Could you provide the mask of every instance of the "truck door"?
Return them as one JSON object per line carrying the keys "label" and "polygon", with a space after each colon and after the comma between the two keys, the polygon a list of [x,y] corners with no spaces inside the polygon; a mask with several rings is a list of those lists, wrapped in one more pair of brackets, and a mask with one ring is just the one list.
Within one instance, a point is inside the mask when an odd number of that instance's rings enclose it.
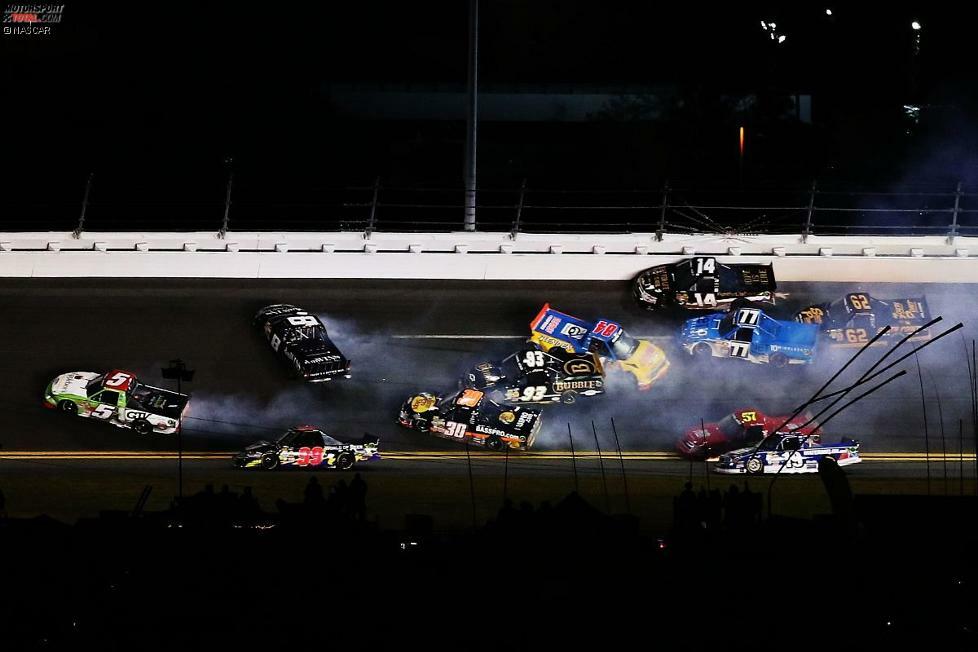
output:
{"label": "truck door", "polygon": [[747,359],[752,349],[752,343],[755,333],[755,329],[749,328],[738,328],[730,337],[729,355],[732,357],[738,357],[743,359]]}
{"label": "truck door", "polygon": [[104,390],[87,399],[91,411],[90,416],[106,421],[114,417],[119,412],[120,403],[124,400],[120,397],[120,393],[112,390]]}

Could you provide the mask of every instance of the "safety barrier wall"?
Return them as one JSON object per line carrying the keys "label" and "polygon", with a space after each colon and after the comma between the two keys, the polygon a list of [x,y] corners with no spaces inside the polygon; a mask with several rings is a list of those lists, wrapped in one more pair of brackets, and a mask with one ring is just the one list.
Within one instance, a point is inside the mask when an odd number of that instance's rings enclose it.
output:
{"label": "safety barrier wall", "polygon": [[978,238],[929,236],[862,237],[781,235],[664,235],[660,241],[654,234],[519,234],[515,239],[506,234],[470,232],[420,234],[416,233],[309,233],[229,232],[223,238],[213,233],[85,233],[77,239],[70,233],[0,233],[0,277],[338,278],[516,280],[625,280],[651,265],[666,263],[691,255],[713,255],[725,262],[774,262],[779,281],[978,282]]}

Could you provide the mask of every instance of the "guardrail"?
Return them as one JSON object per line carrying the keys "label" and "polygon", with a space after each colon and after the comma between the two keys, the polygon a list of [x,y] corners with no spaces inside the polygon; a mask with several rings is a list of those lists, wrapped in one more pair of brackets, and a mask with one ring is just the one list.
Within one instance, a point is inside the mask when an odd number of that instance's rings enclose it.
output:
{"label": "guardrail", "polygon": [[[887,192],[857,191],[812,185],[802,189],[707,189],[666,185],[650,189],[604,190],[535,188],[525,182],[517,188],[480,188],[478,192],[476,231],[510,234],[514,239],[525,233],[654,233],[660,241],[668,233],[756,234],[847,235],[942,235],[952,242],[961,235],[978,235],[978,193],[966,190],[960,183],[952,187],[909,187]],[[2,210],[5,231],[71,230],[76,236],[89,231],[212,231],[223,234],[238,231],[269,231],[360,232],[367,237],[380,232],[449,232],[463,228],[463,189],[384,186],[379,179],[367,186],[319,189],[287,198],[254,194],[254,189],[228,179],[223,203],[168,200],[124,199],[99,192],[98,179],[88,176],[79,204],[7,204]]]}

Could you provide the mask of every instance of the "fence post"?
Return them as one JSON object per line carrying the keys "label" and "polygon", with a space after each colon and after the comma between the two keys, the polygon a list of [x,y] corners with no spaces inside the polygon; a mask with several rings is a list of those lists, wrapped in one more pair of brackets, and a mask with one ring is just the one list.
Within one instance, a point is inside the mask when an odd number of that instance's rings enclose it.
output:
{"label": "fence post", "polygon": [[74,239],[79,239],[84,229],[84,223],[86,216],[89,198],[94,172],[90,172],[87,179],[83,199],[79,220],[75,230],[71,233]]}
{"label": "fence post", "polygon": [[510,236],[512,240],[516,240],[517,236],[520,231],[522,213],[524,206],[526,187],[526,178],[524,178],[521,185],[519,199],[516,209],[516,212],[514,221]]}
{"label": "fence post", "polygon": [[470,0],[469,7],[468,61],[465,160],[464,172],[465,186],[464,231],[475,231],[477,215],[477,146],[478,112],[479,28],[479,0]]}
{"label": "fence post", "polygon": [[958,233],[958,222],[960,207],[960,201],[962,194],[962,184],[959,180],[956,187],[954,205],[952,215],[952,222],[950,226],[950,230],[947,236],[947,244],[953,245]]}
{"label": "fence post", "polygon": [[815,211],[815,200],[817,184],[816,180],[813,180],[811,185],[810,196],[806,214],[806,219],[802,233],[802,243],[807,243],[808,238],[811,233],[813,216]]}
{"label": "fence post", "polygon": [[371,208],[368,220],[368,224],[365,230],[364,237],[365,240],[369,240],[373,231],[375,230],[376,222],[376,215],[380,186],[380,178],[378,175],[375,180],[372,199]]}
{"label": "fence post", "polygon": [[229,157],[224,161],[228,168],[228,174],[224,212],[221,228],[218,233],[219,238],[224,239],[229,227],[229,213],[231,198],[233,179],[233,166],[232,168],[233,159]]}
{"label": "fence post", "polygon": [[668,201],[670,190],[669,182],[666,182],[663,187],[662,205],[661,205],[659,221],[658,227],[656,231],[656,241],[662,242],[665,227],[665,223],[668,206]]}

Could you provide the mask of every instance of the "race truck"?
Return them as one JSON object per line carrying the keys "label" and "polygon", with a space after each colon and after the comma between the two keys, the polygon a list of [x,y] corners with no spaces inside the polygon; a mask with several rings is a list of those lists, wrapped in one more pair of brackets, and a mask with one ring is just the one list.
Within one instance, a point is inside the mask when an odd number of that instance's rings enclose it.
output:
{"label": "race truck", "polygon": [[232,458],[233,464],[238,468],[271,470],[283,467],[294,467],[310,469],[323,467],[344,470],[352,468],[356,462],[380,459],[378,450],[379,438],[367,435],[358,440],[340,440],[329,435],[319,428],[307,425],[292,427],[275,441],[263,440],[250,445]]}
{"label": "race truck", "polygon": [[[882,300],[863,292],[847,294],[834,302],[809,306],[795,314],[795,320],[801,323],[817,325],[820,331],[827,336],[829,345],[835,348],[848,347],[860,347],[871,339],[887,325],[892,329],[873,344],[886,346],[912,333],[931,320],[925,297],[918,297]],[[931,338],[930,329],[924,329],[914,336],[910,341],[923,341]]]}
{"label": "race truck", "polygon": [[44,394],[44,406],[66,414],[101,420],[119,427],[130,428],[143,436],[152,433],[175,434],[181,427],[181,421],[188,406],[189,396],[138,382],[134,374],[119,369],[103,374],[82,371],[59,375],[48,384]]}
{"label": "race truck", "polygon": [[779,433],[794,432],[809,436],[817,443],[820,439],[820,428],[816,422],[809,423],[812,415],[804,413],[789,420],[788,416],[770,416],[756,409],[751,408],[735,411],[717,422],[688,428],[677,442],[676,449],[683,456],[695,459],[702,459],[738,448],[748,444],[755,445],[780,428]]}
{"label": "race truck", "polygon": [[840,467],[862,462],[858,451],[860,445],[858,441],[846,438],[837,443],[828,444],[793,433],[778,433],[763,440],[759,447],[747,447],[723,454],[715,464],[714,469],[717,473],[758,475],[776,473],[787,460],[782,473],[818,473],[818,461],[824,457],[832,457]]}
{"label": "race truck", "polygon": [[456,441],[480,444],[492,450],[517,449],[524,450],[531,447],[541,426],[542,411],[518,406],[503,406],[489,399],[484,392],[473,389],[464,389],[458,392],[445,396],[424,392],[412,396],[402,405],[399,416],[400,425],[421,432],[425,432]]}
{"label": "race truck", "polygon": [[350,361],[344,357],[328,336],[326,328],[318,317],[290,304],[276,304],[261,308],[254,318],[254,324],[261,328],[273,351],[291,366],[296,376],[310,383],[326,382],[338,377],[350,378]]}
{"label": "race truck", "polygon": [[562,349],[572,354],[583,355],[589,353],[594,354],[607,369],[617,368],[634,376],[640,390],[648,390],[668,372],[669,363],[662,349],[647,340],[632,338],[618,323],[606,320],[591,323],[555,310],[547,302],[530,324],[531,335],[530,341],[546,352],[556,349]]}
{"label": "race truck", "polygon": [[776,367],[784,367],[790,364],[810,364],[813,360],[819,330],[813,325],[773,319],[757,308],[740,308],[726,313],[716,313],[687,320],[681,331],[680,344],[689,353],[697,358],[724,357],[746,360],[753,363],[770,364]]}
{"label": "race truck", "polygon": [[594,396],[604,393],[604,371],[599,358],[592,353],[577,354],[558,348],[552,348],[548,351],[527,347],[497,362],[482,362],[469,371],[460,381],[461,387],[487,391],[494,396],[499,395],[503,401],[511,403],[535,403],[560,402],[568,405],[575,403],[579,396]]}
{"label": "race truck", "polygon": [[633,293],[639,304],[650,311],[672,306],[690,309],[711,310],[728,307],[738,299],[753,302],[773,302],[776,284],[772,265],[744,264],[721,264],[711,257],[694,257],[671,264],[656,266],[643,271],[633,280]]}

